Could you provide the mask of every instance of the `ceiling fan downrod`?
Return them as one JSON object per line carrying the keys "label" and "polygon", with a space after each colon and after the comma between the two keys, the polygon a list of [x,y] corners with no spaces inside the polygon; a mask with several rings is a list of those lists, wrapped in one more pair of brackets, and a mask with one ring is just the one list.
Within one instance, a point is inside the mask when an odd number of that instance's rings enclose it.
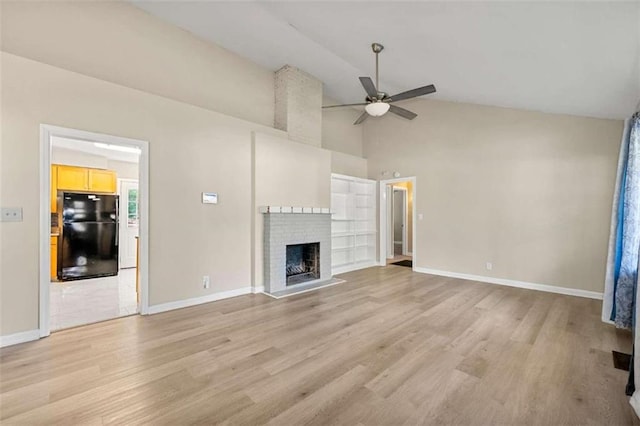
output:
{"label": "ceiling fan downrod", "polygon": [[375,61],[376,61],[375,65],[376,81],[375,83],[377,91],[380,92],[379,85],[379,54],[384,48],[385,47],[381,44],[377,43],[373,43],[371,46],[373,51],[375,54]]}

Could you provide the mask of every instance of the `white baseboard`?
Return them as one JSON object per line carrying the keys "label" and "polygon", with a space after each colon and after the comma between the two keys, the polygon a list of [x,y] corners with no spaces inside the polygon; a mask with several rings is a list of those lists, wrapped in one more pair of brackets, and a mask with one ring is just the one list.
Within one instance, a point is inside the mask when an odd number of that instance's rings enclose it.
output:
{"label": "white baseboard", "polygon": [[252,293],[256,294],[263,293],[264,293],[264,286],[257,286],[252,288]]}
{"label": "white baseboard", "polygon": [[375,266],[380,266],[378,262],[374,260],[375,261],[370,261],[355,263],[349,265],[344,267],[332,268],[331,275],[332,276],[349,272],[353,271],[367,268]]}
{"label": "white baseboard", "polygon": [[148,313],[153,314],[197,305],[234,297],[254,293],[253,287],[244,287],[242,288],[236,289],[212,294],[200,297],[193,298],[149,306]]}
{"label": "white baseboard", "polygon": [[469,280],[506,286],[535,290],[554,293],[582,297],[599,300],[603,300],[603,293],[578,289],[554,286],[543,284],[532,283],[507,279],[489,277],[438,270],[414,266],[414,271],[416,272]]}
{"label": "white baseboard", "polygon": [[0,347],[4,347],[22,343],[37,340],[40,338],[40,329],[31,330],[12,334],[3,336],[0,336]]}

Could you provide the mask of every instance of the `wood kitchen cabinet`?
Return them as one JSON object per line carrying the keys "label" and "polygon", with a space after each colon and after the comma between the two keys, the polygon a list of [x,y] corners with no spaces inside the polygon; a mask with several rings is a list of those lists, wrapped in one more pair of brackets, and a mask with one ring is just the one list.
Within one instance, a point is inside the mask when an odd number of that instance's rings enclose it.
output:
{"label": "wood kitchen cabinet", "polygon": [[50,186],[51,208],[51,213],[57,213],[57,165],[52,165],[51,168]]}
{"label": "wood kitchen cabinet", "polygon": [[61,165],[57,165],[57,190],[82,191],[88,191],[89,187],[88,182],[88,168]]}
{"label": "wood kitchen cabinet", "polygon": [[109,193],[115,193],[117,189],[117,177],[115,172],[110,170],[60,165],[55,165],[57,177],[56,179],[57,185],[57,190]]}
{"label": "wood kitchen cabinet", "polygon": [[96,169],[88,169],[88,183],[89,191],[96,192],[115,193],[117,189],[116,186],[116,173],[112,171],[108,170]]}
{"label": "wood kitchen cabinet", "polygon": [[50,239],[50,260],[51,258],[50,273],[51,279],[52,281],[57,279],[57,268],[58,236],[51,236]]}

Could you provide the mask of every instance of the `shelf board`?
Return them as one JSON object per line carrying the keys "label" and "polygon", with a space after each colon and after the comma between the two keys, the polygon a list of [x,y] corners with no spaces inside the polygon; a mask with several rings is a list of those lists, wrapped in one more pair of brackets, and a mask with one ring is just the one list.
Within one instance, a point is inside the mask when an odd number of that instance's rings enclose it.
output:
{"label": "shelf board", "polygon": [[343,237],[354,236],[356,235],[352,232],[341,232],[339,233],[332,233],[331,235],[332,239],[334,237]]}

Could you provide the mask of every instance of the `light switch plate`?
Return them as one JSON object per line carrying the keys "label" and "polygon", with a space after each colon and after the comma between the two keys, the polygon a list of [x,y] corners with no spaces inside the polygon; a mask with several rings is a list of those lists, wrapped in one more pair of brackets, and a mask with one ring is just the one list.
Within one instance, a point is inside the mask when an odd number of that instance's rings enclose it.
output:
{"label": "light switch plate", "polygon": [[202,195],[202,203],[205,204],[217,204],[218,202],[218,195],[217,193],[207,192],[203,192]]}
{"label": "light switch plate", "polygon": [[5,222],[22,222],[23,218],[22,207],[15,207],[13,208],[1,208],[0,213],[0,221]]}

